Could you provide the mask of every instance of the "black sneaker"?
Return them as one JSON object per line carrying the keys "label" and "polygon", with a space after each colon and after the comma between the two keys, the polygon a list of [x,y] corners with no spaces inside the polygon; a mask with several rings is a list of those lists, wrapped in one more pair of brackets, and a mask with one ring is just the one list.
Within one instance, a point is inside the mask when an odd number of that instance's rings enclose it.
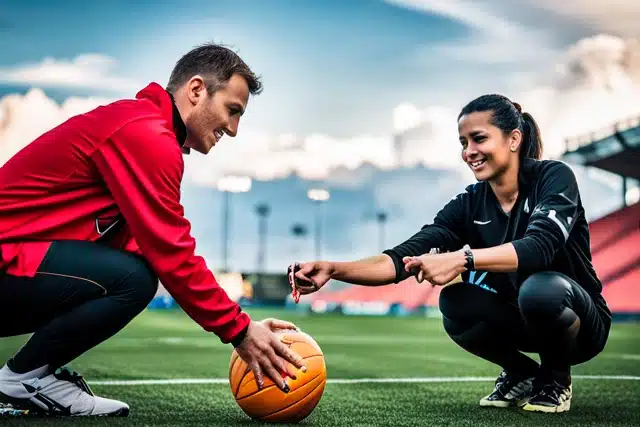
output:
{"label": "black sneaker", "polygon": [[495,382],[495,387],[493,392],[480,400],[480,406],[487,407],[498,407],[502,408],[520,406],[530,398],[533,387],[534,378],[512,375],[503,370]]}
{"label": "black sneaker", "polygon": [[523,406],[523,410],[535,412],[556,413],[569,411],[572,397],[572,390],[571,379],[564,384],[555,380],[544,384],[540,387],[536,387],[536,390],[530,400]]}

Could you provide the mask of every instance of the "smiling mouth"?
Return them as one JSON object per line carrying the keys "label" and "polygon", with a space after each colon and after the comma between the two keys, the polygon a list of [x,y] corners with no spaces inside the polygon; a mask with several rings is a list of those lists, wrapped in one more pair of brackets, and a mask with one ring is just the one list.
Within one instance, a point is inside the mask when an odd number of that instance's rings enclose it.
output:
{"label": "smiling mouth", "polygon": [[220,130],[216,130],[215,132],[214,130],[214,135],[216,142],[217,143],[218,143],[224,134],[224,132]]}
{"label": "smiling mouth", "polygon": [[469,164],[471,167],[471,168],[475,170],[480,168],[485,164],[487,159],[485,158],[486,159],[476,160],[478,161],[469,162]]}

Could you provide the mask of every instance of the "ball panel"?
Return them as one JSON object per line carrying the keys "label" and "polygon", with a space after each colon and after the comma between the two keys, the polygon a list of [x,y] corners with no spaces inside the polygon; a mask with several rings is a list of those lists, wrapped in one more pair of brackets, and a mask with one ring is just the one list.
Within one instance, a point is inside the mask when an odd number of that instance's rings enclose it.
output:
{"label": "ball panel", "polygon": [[[315,377],[319,374],[325,374],[326,370],[324,358],[321,356],[314,356],[303,359],[307,368],[307,373],[303,372],[299,369],[294,368],[297,378],[294,380],[283,375],[283,378],[287,378],[287,383],[290,389],[290,392],[296,390]],[[260,392],[257,387],[254,376],[252,371],[249,371],[243,378],[235,394],[236,399],[239,400]],[[269,378],[265,376],[263,390],[270,387],[275,387],[274,382]],[[293,367],[293,365],[288,366]]]}
{"label": "ball panel", "polygon": [[[240,388],[242,381],[247,377],[247,373],[251,371],[248,366],[239,356],[234,350],[235,359],[230,369],[230,383],[231,391],[235,397]],[[253,379],[253,375],[251,375],[251,379]]]}
{"label": "ball panel", "polygon": [[312,390],[301,400],[282,410],[270,415],[261,418],[261,421],[280,423],[296,423],[301,421],[307,417],[316,407],[322,397],[326,382],[324,380]]}
{"label": "ball panel", "polygon": [[325,378],[324,374],[318,374],[314,379],[287,393],[282,392],[281,390],[274,386],[262,390],[245,398],[236,401],[244,411],[251,416],[258,419],[283,410],[292,405],[306,398],[310,392],[325,383]]}
{"label": "ball panel", "polygon": [[309,344],[316,349],[318,354],[323,354],[321,349],[317,342],[310,335],[306,333],[301,331],[296,331],[284,330],[277,333],[282,341],[286,344],[290,345],[297,342]]}
{"label": "ball panel", "polygon": [[309,343],[303,342],[292,342],[294,343],[288,344],[289,348],[295,352],[299,355],[304,359],[311,357],[318,356],[323,356],[323,352],[319,351],[313,346]]}
{"label": "ball panel", "polygon": [[[236,364],[233,369],[230,382],[232,391],[236,399],[241,399],[259,392],[255,378],[253,373],[240,358],[241,363]],[[292,364],[287,364],[296,372],[297,379],[294,380],[287,377],[283,372],[282,377],[287,379],[287,383],[291,390],[295,390],[318,373],[326,371],[325,361],[323,355],[314,355],[304,358],[304,363],[307,369],[306,374],[299,369],[295,368]],[[275,385],[271,379],[265,375],[264,378],[264,389]],[[309,346],[303,346],[300,342],[301,348],[309,348]]]}

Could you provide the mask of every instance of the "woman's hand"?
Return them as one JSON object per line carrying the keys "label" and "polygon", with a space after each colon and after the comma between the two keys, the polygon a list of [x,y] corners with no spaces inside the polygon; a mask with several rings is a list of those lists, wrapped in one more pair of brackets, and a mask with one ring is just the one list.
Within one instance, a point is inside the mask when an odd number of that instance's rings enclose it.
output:
{"label": "woman's hand", "polygon": [[432,284],[442,286],[448,284],[459,275],[466,271],[465,265],[466,261],[463,249],[459,251],[439,254],[426,254],[414,257],[404,257],[405,270],[414,274],[420,284],[425,280]]}

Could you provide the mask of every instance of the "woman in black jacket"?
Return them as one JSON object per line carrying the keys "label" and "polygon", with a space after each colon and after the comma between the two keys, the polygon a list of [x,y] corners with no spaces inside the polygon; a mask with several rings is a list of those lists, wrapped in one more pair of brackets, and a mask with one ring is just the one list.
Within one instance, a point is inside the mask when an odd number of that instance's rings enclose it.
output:
{"label": "woman in black jacket", "polygon": [[[307,294],[316,291],[330,279],[367,286],[397,283],[412,275],[436,285],[446,286],[439,297],[445,330],[455,343],[471,353],[503,367],[493,391],[480,400],[480,405],[499,407],[519,406],[528,411],[560,412],[569,411],[572,393],[570,367],[591,359],[601,352],[606,344],[611,322],[611,313],[601,295],[602,285],[591,263],[589,230],[575,177],[571,169],[561,161],[541,161],[542,147],[538,126],[532,116],[504,96],[492,94],[478,97],[463,108],[457,121],[463,157],[478,181],[450,201],[436,216],[434,220],[405,242],[376,256],[351,262],[314,261],[290,266],[290,277],[295,293]],[[522,352],[540,353],[540,365]],[[460,274],[462,282],[448,284]]]}

